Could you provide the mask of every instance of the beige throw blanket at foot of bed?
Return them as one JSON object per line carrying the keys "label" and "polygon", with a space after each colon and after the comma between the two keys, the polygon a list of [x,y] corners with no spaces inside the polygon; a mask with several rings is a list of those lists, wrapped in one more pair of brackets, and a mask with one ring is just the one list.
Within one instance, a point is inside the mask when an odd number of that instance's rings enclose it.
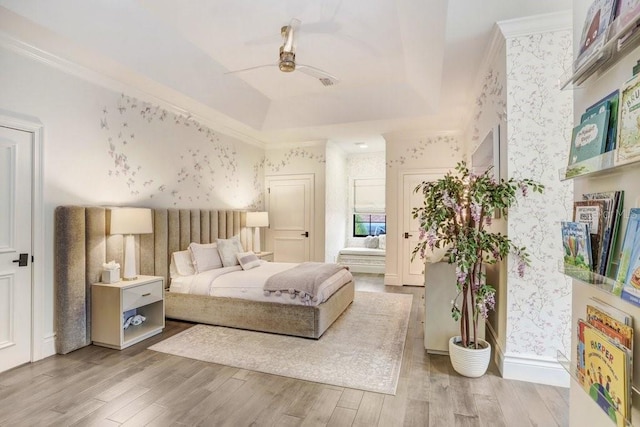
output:
{"label": "beige throw blanket at foot of bed", "polygon": [[317,301],[318,289],[322,283],[339,271],[346,267],[341,265],[335,264],[316,262],[304,262],[295,267],[285,271],[275,274],[267,279],[264,285],[264,291],[266,296],[273,292],[287,292],[291,294],[291,298],[299,296],[302,301]]}

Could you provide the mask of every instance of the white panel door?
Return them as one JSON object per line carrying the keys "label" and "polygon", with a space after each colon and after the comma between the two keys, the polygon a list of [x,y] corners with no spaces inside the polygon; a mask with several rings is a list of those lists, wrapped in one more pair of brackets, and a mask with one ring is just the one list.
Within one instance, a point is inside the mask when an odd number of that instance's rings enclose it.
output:
{"label": "white panel door", "polygon": [[269,213],[270,225],[266,232],[267,236],[267,241],[274,253],[274,262],[300,262],[309,261],[312,256],[311,250],[314,237],[312,232],[313,218],[313,193],[314,175],[290,175],[288,176],[274,176],[266,177],[267,195],[267,209]]}
{"label": "white panel door", "polygon": [[424,286],[424,268],[425,262],[418,254],[412,259],[412,252],[419,242],[419,220],[412,217],[412,212],[414,207],[418,207],[422,205],[422,195],[413,191],[421,182],[434,180],[443,177],[446,171],[438,170],[418,173],[404,173],[401,178],[402,188],[400,192],[402,198],[401,203],[401,230],[399,263],[402,265],[402,281],[403,285]]}
{"label": "white panel door", "polygon": [[[0,372],[31,361],[31,325],[32,313],[31,308],[32,274],[30,261],[32,238],[31,234],[32,160],[32,133],[0,126]],[[27,263],[23,267],[17,262],[20,258]]]}

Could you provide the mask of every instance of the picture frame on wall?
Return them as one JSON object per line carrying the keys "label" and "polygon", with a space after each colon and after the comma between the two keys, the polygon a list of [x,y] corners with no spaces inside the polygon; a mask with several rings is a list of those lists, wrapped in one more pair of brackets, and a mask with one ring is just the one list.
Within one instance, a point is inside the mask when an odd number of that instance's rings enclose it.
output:
{"label": "picture frame on wall", "polygon": [[471,155],[471,171],[476,174],[481,174],[491,168],[495,180],[499,182],[501,177],[500,174],[500,125],[495,125],[486,135],[482,141]]}

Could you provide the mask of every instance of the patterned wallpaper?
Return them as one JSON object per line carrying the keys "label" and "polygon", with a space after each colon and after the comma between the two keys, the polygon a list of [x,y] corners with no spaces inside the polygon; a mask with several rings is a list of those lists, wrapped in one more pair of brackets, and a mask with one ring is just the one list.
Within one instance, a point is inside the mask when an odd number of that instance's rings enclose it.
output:
{"label": "patterned wallpaper", "polygon": [[216,206],[256,209],[263,207],[262,176],[254,171],[250,179],[244,174],[240,165],[253,157],[264,160],[261,150],[219,134],[191,117],[176,114],[144,101],[122,94],[115,102],[104,106],[99,122],[100,130],[105,140],[106,152],[111,160],[109,168],[106,172],[110,180],[126,188],[129,196],[137,200],[149,199],[164,206],[193,207]]}
{"label": "patterned wallpaper", "polygon": [[512,353],[531,354],[554,358],[558,349],[569,350],[571,331],[571,281],[558,272],[558,263],[561,258],[562,248],[559,233],[560,221],[570,218],[573,195],[571,182],[559,182],[558,170],[566,165],[572,122],[572,93],[559,90],[558,77],[570,66],[572,58],[572,35],[569,30],[511,38],[506,41],[508,128],[508,172],[510,177],[528,177],[542,182],[546,187],[543,195],[534,195],[520,200],[519,205],[510,210],[508,218],[508,234],[515,244],[529,248],[532,264],[522,279],[518,276],[515,263],[511,258],[508,264],[507,352]]}
{"label": "patterned wallpaper", "polygon": [[405,142],[401,144],[397,141],[387,141],[387,159],[386,164],[388,168],[399,167],[439,167],[435,165],[425,165],[423,162],[428,159],[438,158],[440,161],[444,158],[454,159],[453,165],[461,159],[463,145],[458,134],[452,134],[450,135],[441,135],[423,136],[410,143]]}

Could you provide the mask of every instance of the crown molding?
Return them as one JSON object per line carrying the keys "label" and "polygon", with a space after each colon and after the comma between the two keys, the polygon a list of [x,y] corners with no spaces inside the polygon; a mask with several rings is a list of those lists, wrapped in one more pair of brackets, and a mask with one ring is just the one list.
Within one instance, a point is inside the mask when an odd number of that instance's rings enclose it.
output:
{"label": "crown molding", "polygon": [[108,74],[68,60],[18,39],[5,32],[0,32],[0,47],[73,76],[117,93],[125,93],[139,99],[159,106],[172,113],[189,117],[210,128],[215,132],[231,137],[248,144],[264,149],[266,144],[258,138],[238,129],[239,126],[234,126],[233,119],[224,116],[208,107],[156,82],[144,77],[136,75],[129,70],[108,68],[113,74],[117,74],[120,78],[113,77]]}
{"label": "crown molding", "polygon": [[496,22],[497,25],[505,38],[511,38],[525,36],[534,34],[565,30],[572,30],[572,10],[566,10],[566,11],[537,15],[521,18]]}

